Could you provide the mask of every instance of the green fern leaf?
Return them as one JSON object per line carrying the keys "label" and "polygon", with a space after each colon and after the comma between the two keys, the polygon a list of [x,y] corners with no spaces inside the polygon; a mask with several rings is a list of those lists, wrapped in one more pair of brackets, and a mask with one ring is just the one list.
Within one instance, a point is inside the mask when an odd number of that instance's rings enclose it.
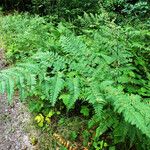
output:
{"label": "green fern leaf", "polygon": [[69,92],[70,96],[68,106],[67,106],[69,110],[72,106],[73,106],[75,102],[78,98],[80,94],[79,81],[78,77],[76,77],[72,79],[69,79],[67,83],[68,85]]}
{"label": "green fern leaf", "polygon": [[57,100],[57,98],[61,90],[63,89],[64,85],[64,80],[62,79],[63,75],[63,74],[59,72],[56,76],[51,78],[51,87],[50,91],[51,97],[50,95],[50,100],[52,104],[52,106],[54,106]]}
{"label": "green fern leaf", "polygon": [[68,53],[72,55],[74,55],[74,57],[79,56],[85,52],[86,48],[86,46],[78,36],[78,38],[76,37],[72,34],[73,35],[67,36],[61,36],[60,38],[60,42],[64,52]]}
{"label": "green fern leaf", "polygon": [[19,80],[18,87],[19,91],[20,99],[22,102],[25,98],[25,91],[24,87],[25,85],[24,84],[25,80],[24,82],[24,77],[23,76],[19,76]]}
{"label": "green fern leaf", "polygon": [[7,91],[5,92],[7,92],[8,102],[11,103],[12,101],[14,90],[15,85],[14,84],[14,80],[9,77],[6,82],[6,87]]}

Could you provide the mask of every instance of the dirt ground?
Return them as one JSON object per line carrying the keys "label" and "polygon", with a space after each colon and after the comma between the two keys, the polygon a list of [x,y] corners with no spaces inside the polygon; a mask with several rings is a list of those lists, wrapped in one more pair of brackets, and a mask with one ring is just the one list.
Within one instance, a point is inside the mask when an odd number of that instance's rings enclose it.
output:
{"label": "dirt ground", "polygon": [[[34,147],[31,143],[31,139],[30,141],[31,136],[37,137],[40,135],[32,124],[33,120],[29,112],[24,104],[20,102],[19,101],[17,97],[14,97],[14,104],[10,105],[8,105],[6,95],[0,95],[0,150],[34,150],[39,149],[37,143]],[[4,69],[5,65],[5,61],[3,57],[3,53],[1,48],[0,50],[0,70]]]}

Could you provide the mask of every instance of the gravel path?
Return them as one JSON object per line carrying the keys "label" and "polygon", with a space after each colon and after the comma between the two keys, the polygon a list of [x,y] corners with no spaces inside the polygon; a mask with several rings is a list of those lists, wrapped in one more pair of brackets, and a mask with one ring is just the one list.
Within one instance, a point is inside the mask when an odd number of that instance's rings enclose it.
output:
{"label": "gravel path", "polygon": [[[29,112],[28,111],[24,104],[20,103],[17,97],[18,96],[14,97],[14,104],[10,105],[8,105],[6,95],[0,95],[0,150],[39,150],[38,145],[37,143],[34,147],[30,142],[30,136],[33,136],[38,137],[38,134],[35,128],[32,124],[32,119]],[[0,49],[0,70],[4,68],[5,64],[5,61],[4,61],[2,49]]]}

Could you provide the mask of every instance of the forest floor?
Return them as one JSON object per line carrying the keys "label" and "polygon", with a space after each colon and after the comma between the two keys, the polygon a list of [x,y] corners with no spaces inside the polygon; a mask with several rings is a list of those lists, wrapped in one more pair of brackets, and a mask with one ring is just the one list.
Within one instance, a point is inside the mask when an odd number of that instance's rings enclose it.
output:
{"label": "forest floor", "polygon": [[[28,111],[26,106],[23,103],[19,102],[17,95],[16,97],[15,95],[13,104],[9,105],[8,106],[6,94],[2,95],[0,95],[0,150],[35,150],[39,149],[37,143],[34,147],[31,143],[30,137],[32,136],[37,137],[39,136],[39,134],[37,130],[33,124],[33,120],[31,116],[29,111]],[[2,49],[0,49],[0,70],[5,68],[5,58],[4,60]]]}

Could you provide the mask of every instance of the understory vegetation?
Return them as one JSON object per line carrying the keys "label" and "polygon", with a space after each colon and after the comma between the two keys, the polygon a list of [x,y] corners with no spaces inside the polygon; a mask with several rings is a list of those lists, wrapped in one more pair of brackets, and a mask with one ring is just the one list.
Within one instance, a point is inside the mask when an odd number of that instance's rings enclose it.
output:
{"label": "understory vegetation", "polygon": [[[54,2],[45,0],[41,1],[30,0],[26,2],[24,1],[17,2],[9,1],[9,5],[6,1],[0,3],[5,12],[1,12],[0,19],[0,42],[5,50],[5,56],[9,67],[0,72],[0,93],[7,93],[8,102],[11,103],[15,93],[19,93],[21,101],[25,101],[28,105],[30,110],[34,115],[38,126],[49,131],[49,126],[55,124],[58,128],[53,127],[53,133],[57,132],[61,135],[54,134],[55,138],[60,140],[63,137],[61,144],[67,149],[65,140],[70,140],[69,145],[78,149],[115,150],[148,150],[150,146],[150,48],[149,44],[150,36],[150,20],[148,19],[149,7],[148,1],[139,1],[131,2],[127,0],[97,1],[72,1],[67,3],[67,0]],[[71,130],[62,131],[61,126],[63,129],[65,125]],[[27,12],[10,12],[14,9],[21,11],[29,11]],[[24,3],[22,8],[20,3]]]}

